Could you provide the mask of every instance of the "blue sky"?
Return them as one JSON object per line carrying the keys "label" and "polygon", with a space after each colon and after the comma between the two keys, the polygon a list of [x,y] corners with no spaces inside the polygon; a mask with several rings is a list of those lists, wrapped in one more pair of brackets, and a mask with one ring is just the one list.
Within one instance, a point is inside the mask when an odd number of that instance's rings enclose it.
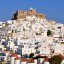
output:
{"label": "blue sky", "polygon": [[57,22],[64,23],[64,0],[0,0],[0,21],[6,21],[11,19],[13,15],[16,10],[27,10],[31,7],[35,8],[37,11],[37,12],[44,13],[46,15],[47,19],[54,20]]}

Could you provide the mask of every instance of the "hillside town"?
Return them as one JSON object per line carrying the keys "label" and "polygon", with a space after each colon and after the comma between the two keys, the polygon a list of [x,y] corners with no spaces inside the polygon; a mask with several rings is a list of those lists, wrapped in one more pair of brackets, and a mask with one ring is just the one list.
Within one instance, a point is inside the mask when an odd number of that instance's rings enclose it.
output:
{"label": "hillside town", "polygon": [[57,21],[51,20],[47,20],[46,15],[42,13],[37,12],[35,9],[31,8],[30,9],[26,11],[20,10],[16,11],[13,15],[12,19],[5,22],[1,22],[0,20],[0,60],[1,64],[54,64],[55,63],[50,63],[49,60],[51,58],[57,55],[59,55],[62,59],[61,64],[64,64],[64,24],[60,23],[55,22]]}

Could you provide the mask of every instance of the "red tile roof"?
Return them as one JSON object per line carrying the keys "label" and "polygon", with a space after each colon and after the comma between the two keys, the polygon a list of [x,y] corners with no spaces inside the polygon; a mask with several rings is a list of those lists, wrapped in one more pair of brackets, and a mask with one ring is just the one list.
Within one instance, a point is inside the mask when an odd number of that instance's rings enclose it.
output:
{"label": "red tile roof", "polygon": [[20,60],[22,58],[16,57],[15,60]]}
{"label": "red tile roof", "polygon": [[29,59],[25,58],[21,58],[21,62],[33,63],[34,63],[34,59],[30,58]]}
{"label": "red tile roof", "polygon": [[34,59],[31,58],[30,60],[29,58],[27,62],[30,63],[34,63]]}
{"label": "red tile roof", "polygon": [[14,53],[13,54],[12,52],[11,57],[18,57],[18,55]]}
{"label": "red tile roof", "polygon": [[27,62],[28,59],[26,58],[21,58],[22,63],[23,62]]}
{"label": "red tile roof", "polygon": [[48,62],[49,58],[47,57],[42,61],[47,62]]}

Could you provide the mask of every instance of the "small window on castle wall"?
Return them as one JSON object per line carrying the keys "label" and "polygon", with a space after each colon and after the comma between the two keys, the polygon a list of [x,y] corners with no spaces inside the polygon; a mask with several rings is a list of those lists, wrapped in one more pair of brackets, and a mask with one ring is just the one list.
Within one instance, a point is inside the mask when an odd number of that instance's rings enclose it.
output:
{"label": "small window on castle wall", "polygon": [[43,16],[41,15],[40,15],[41,17]]}

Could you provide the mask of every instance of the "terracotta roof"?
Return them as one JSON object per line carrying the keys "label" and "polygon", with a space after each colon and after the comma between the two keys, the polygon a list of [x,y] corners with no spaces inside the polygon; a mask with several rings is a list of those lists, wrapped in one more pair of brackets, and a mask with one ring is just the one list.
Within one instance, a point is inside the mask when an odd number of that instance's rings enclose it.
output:
{"label": "terracotta roof", "polygon": [[34,63],[34,59],[30,58],[29,59],[25,58],[21,58],[22,63],[23,62]]}
{"label": "terracotta roof", "polygon": [[30,63],[34,63],[34,59],[31,58],[30,60],[29,58],[27,62]]}
{"label": "terracotta roof", "polygon": [[47,62],[48,62],[49,58],[47,57],[42,61]]}
{"label": "terracotta roof", "polygon": [[23,62],[27,62],[29,60],[26,58],[21,58],[22,63]]}
{"label": "terracotta roof", "polygon": [[18,57],[17,54],[13,53],[12,52],[11,57],[16,57],[17,58]]}
{"label": "terracotta roof", "polygon": [[20,57],[16,57],[15,60],[20,60],[21,58]]}

